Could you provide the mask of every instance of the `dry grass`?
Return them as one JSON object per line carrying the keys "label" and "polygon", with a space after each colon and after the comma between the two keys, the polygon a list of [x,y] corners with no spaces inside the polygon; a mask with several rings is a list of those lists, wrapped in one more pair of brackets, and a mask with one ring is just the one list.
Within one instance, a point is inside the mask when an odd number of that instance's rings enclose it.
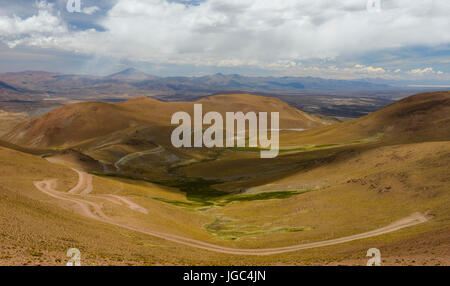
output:
{"label": "dry grass", "polygon": [[[366,264],[366,250],[373,247],[381,249],[384,265],[450,265],[450,175],[448,169],[450,162],[449,126],[436,124],[448,120],[448,93],[438,93],[434,99],[440,104],[432,104],[431,95],[422,95],[410,98],[368,117],[302,133],[290,133],[284,139],[284,146],[316,146],[300,152],[283,153],[274,160],[259,160],[259,154],[229,150],[222,151],[212,159],[207,155],[176,153],[190,163],[171,171],[180,178],[199,177],[206,179],[220,179],[223,183],[207,187],[226,192],[246,191],[242,198],[260,198],[235,200],[221,203],[224,199],[237,197],[228,195],[208,205],[192,205],[185,194],[174,188],[129,178],[94,176],[94,191],[88,199],[102,204],[105,213],[118,222],[141,228],[188,237],[230,247],[249,248],[264,248],[286,246],[341,237],[373,230],[416,212],[427,213],[431,218],[429,222],[385,235],[333,246],[262,257],[248,257],[220,254],[191,248],[85,218],[71,211],[70,204],[62,203],[43,194],[33,186],[33,182],[50,178],[59,178],[59,191],[67,191],[77,183],[77,176],[69,167],[74,166],[52,164],[41,158],[0,147],[0,265],[32,264],[59,265],[66,261],[65,252],[70,246],[81,249],[84,264],[153,265],[309,265]],[[120,139],[141,136],[129,131],[100,136],[98,140],[79,143],[96,159],[109,160],[153,146],[121,145]],[[145,208],[150,212],[146,215],[102,199],[106,193],[123,196]],[[300,192],[295,196],[278,197],[270,196],[270,192],[287,192]],[[113,142],[114,146],[95,151],[101,142]],[[428,123],[423,120],[427,115],[422,106],[433,113]],[[385,135],[379,140],[364,140],[375,136],[381,132]],[[322,149],[317,146],[340,143]],[[68,157],[59,157],[60,161],[74,160]],[[344,144],[360,140],[360,144]]]}

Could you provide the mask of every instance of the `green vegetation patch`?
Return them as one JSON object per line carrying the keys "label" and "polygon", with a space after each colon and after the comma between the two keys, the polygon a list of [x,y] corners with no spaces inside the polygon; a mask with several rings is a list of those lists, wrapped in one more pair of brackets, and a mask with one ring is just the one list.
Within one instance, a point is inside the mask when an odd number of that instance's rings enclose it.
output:
{"label": "green vegetation patch", "polygon": [[[308,152],[337,147],[342,147],[351,145],[362,144],[378,141],[382,139],[385,133],[380,132],[373,136],[368,138],[363,139],[350,142],[329,144],[315,145],[308,146],[289,149],[280,149],[279,151],[280,153],[295,152]],[[230,147],[229,149],[233,151],[242,152],[258,152],[270,150],[257,147]]]}
{"label": "green vegetation patch", "polygon": [[98,176],[109,177],[113,177],[126,179],[133,180],[138,180],[155,184],[168,187],[176,188],[185,193],[188,200],[200,203],[204,205],[212,205],[207,201],[215,200],[220,197],[228,195],[229,193],[217,190],[211,186],[223,183],[222,181],[216,180],[208,180],[201,178],[189,178],[181,177],[178,179],[157,181],[138,178],[121,174],[113,173],[104,174],[92,172],[90,173]]}
{"label": "green vegetation patch", "polygon": [[269,149],[262,148],[256,147],[227,147],[228,150],[243,152],[258,152],[271,150]]}
{"label": "green vegetation patch", "polygon": [[[278,200],[287,199],[297,195],[306,193],[313,190],[289,191],[285,191],[267,192],[255,194],[234,195],[230,195],[230,193],[218,190],[213,187],[213,185],[224,183],[222,181],[216,180],[209,180],[201,178],[189,178],[183,177],[175,180],[156,181],[142,180],[148,182],[178,189],[186,194],[187,201],[179,201],[156,197],[152,197],[152,199],[180,207],[194,209],[213,206],[224,206],[233,202],[259,201],[266,200]],[[116,174],[96,174],[99,175],[117,177],[136,180],[137,179],[125,176]]]}
{"label": "green vegetation patch", "polygon": [[171,204],[175,206],[186,208],[198,208],[208,206],[214,205],[212,203],[208,202],[198,202],[190,201],[186,202],[173,200],[169,200],[167,199],[154,197],[152,199],[166,203]]}
{"label": "green vegetation patch", "polygon": [[250,236],[254,236],[273,233],[291,232],[297,232],[308,231],[314,229],[311,227],[282,227],[269,229],[265,230],[260,228],[256,226],[242,226],[230,225],[228,224],[230,221],[217,218],[215,221],[205,227],[205,230],[215,236],[225,240],[230,240],[232,241],[237,240],[242,237]]}
{"label": "green vegetation patch", "polygon": [[227,197],[222,199],[218,202],[216,204],[221,206],[226,205],[232,202],[256,201],[269,200],[278,200],[287,199],[292,197],[296,195],[307,193],[313,191],[311,190],[305,190],[301,191],[286,191],[268,192],[253,194],[240,195],[228,196]]}
{"label": "green vegetation patch", "polygon": [[293,227],[289,228],[281,228],[276,230],[276,232],[299,232],[312,230],[315,228],[311,227]]}
{"label": "green vegetation patch", "polygon": [[225,240],[235,240],[241,237],[246,236],[263,234],[263,231],[250,230],[255,228],[250,226],[249,227],[243,226],[239,227],[235,227],[226,225],[226,221],[220,219],[216,219],[215,221],[205,227],[205,230],[215,236]]}
{"label": "green vegetation patch", "polygon": [[216,180],[208,180],[201,178],[186,178],[177,180],[167,181],[153,182],[164,186],[177,188],[182,192],[186,193],[186,198],[191,201],[197,202],[204,203],[215,200],[229,194],[226,192],[220,191],[213,188],[212,185],[223,183],[222,181]]}
{"label": "green vegetation patch", "polygon": [[162,198],[153,198],[153,199],[180,207],[188,208],[192,208],[196,209],[211,206],[225,206],[230,203],[235,202],[257,201],[270,200],[278,200],[287,199],[292,197],[298,195],[310,192],[313,190],[304,190],[302,191],[288,191],[268,192],[255,194],[239,195],[229,195],[211,198],[208,200],[190,200],[186,202],[182,201],[170,200]]}

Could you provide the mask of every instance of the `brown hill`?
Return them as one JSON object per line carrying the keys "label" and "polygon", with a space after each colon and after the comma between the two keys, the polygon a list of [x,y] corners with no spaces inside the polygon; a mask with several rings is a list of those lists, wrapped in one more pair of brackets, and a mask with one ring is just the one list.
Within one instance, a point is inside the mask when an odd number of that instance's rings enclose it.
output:
{"label": "brown hill", "polygon": [[93,137],[105,135],[118,130],[128,128],[134,123],[132,115],[119,106],[105,103],[89,102],[67,105],[52,111],[44,115],[20,124],[9,133],[4,136],[5,140],[16,144],[33,147],[64,147]]}
{"label": "brown hill", "polygon": [[361,118],[304,132],[299,136],[295,137],[283,138],[281,140],[292,145],[324,144],[328,144],[350,142],[367,138],[382,134],[383,140],[393,143],[406,143],[450,140],[450,91],[444,91],[440,92],[433,92],[414,95],[401,100],[385,108]]}
{"label": "brown hill", "polygon": [[450,140],[450,91],[444,91],[442,92],[437,92],[418,94],[404,99],[387,107],[379,112],[374,113],[361,120],[362,127],[367,126],[371,132],[385,132],[387,137],[392,140],[420,142],[427,141],[437,141]]}
{"label": "brown hill", "polygon": [[[236,94],[234,95],[221,95],[209,97],[196,102],[163,102],[144,97],[137,98],[118,104],[90,102],[71,104],[61,107],[33,120],[27,121],[19,125],[3,137],[4,140],[20,145],[36,147],[66,147],[73,146],[87,140],[126,130],[130,128],[149,128],[170,127],[170,120],[173,113],[180,111],[186,111],[192,115],[194,103],[203,103],[203,112],[216,111],[223,113],[241,111],[245,112],[252,111],[280,112],[280,128],[301,128],[308,129],[325,125],[321,120],[296,109],[276,98],[267,98],[259,96]],[[170,138],[170,133],[166,137]]]}
{"label": "brown hill", "polygon": [[283,124],[280,124],[281,128],[296,128],[311,129],[323,126],[325,122],[314,116],[310,115],[291,106],[278,98],[254,96],[255,95],[247,95],[232,94],[228,95],[220,95],[207,97],[200,100],[197,102],[203,104],[203,108],[207,110],[214,110],[223,114],[223,115],[228,111],[243,111],[244,113],[257,110],[258,111],[273,112],[275,111],[280,113],[280,119]]}

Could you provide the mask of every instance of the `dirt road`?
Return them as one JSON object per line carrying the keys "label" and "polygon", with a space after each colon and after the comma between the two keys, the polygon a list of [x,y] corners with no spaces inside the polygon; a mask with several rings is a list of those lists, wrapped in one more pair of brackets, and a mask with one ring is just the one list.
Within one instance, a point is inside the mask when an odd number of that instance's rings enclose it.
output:
{"label": "dirt road", "polygon": [[157,147],[150,150],[142,151],[134,153],[129,154],[119,159],[114,165],[117,170],[120,170],[120,165],[126,164],[128,162],[137,158],[148,155],[160,153],[164,151],[164,149],[161,145]]}
{"label": "dirt road", "polygon": [[87,194],[91,193],[93,189],[92,180],[92,175],[82,172],[72,168],[72,170],[76,172],[79,176],[79,180],[76,186],[69,191],[69,193],[74,194]]}
{"label": "dirt road", "polygon": [[[284,247],[259,249],[242,249],[225,247],[197,240],[179,236],[142,229],[119,223],[116,222],[109,218],[103,213],[101,205],[90,201],[84,200],[82,195],[75,197],[67,193],[60,192],[55,190],[57,180],[51,179],[33,183],[39,190],[54,198],[74,203],[74,210],[81,215],[103,222],[156,237],[189,246],[210,251],[228,254],[239,255],[251,255],[255,256],[272,255],[301,250],[327,246],[344,243],[385,234],[426,222],[428,220],[425,215],[419,213],[415,213],[409,216],[384,227],[374,230],[359,234],[323,241]],[[90,193],[85,190],[92,190],[92,181],[87,178],[88,174],[77,171],[79,175],[79,181],[73,193],[83,194]],[[134,209],[138,208],[142,212],[142,207],[138,206],[131,202]],[[79,185],[83,185],[86,189],[79,190]]]}

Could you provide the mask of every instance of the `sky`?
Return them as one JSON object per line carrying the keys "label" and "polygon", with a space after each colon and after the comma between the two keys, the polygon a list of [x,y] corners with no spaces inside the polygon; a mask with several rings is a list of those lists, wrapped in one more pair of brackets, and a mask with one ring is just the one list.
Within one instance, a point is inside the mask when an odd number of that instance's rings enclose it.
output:
{"label": "sky", "polygon": [[216,73],[254,75],[292,76],[307,76],[344,79],[371,78],[402,80],[450,82],[450,1],[446,0],[113,0],[109,1],[103,0],[0,0],[0,72],[11,72],[27,70],[42,70],[68,73],[106,75],[131,67],[159,76],[194,76]]}

